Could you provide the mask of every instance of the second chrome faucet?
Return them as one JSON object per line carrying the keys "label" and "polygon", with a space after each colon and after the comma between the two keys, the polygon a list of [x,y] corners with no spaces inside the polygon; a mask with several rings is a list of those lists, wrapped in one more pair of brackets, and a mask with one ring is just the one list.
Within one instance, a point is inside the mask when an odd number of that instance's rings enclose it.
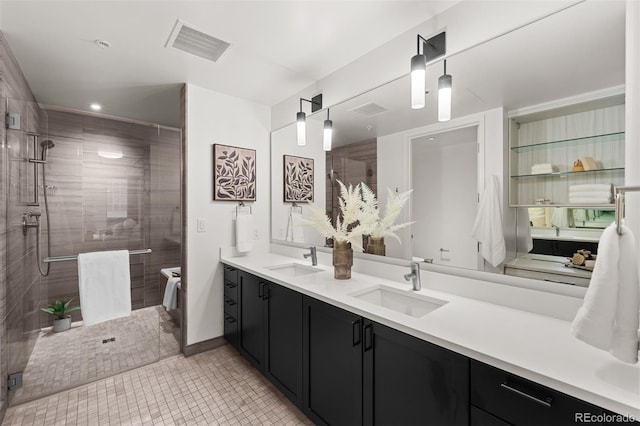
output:
{"label": "second chrome faucet", "polygon": [[309,247],[310,251],[311,252],[303,254],[303,257],[306,258],[311,257],[312,262],[312,266],[317,266],[317,256],[316,247],[314,246]]}
{"label": "second chrome faucet", "polygon": [[411,272],[404,275],[404,279],[412,282],[414,292],[421,290],[420,264],[417,262],[413,262],[410,264]]}

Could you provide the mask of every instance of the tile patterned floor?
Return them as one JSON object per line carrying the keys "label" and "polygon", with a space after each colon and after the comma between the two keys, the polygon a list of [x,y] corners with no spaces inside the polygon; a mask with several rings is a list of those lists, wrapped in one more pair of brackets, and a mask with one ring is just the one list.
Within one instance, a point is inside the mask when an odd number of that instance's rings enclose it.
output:
{"label": "tile patterned floor", "polygon": [[[153,362],[180,353],[179,348],[175,324],[160,305],[133,311],[130,317],[116,319],[84,328],[80,323],[74,324],[71,329],[62,333],[54,333],[47,330],[40,333],[23,375],[24,385],[9,396],[12,405],[47,395]],[[113,342],[103,343],[104,339],[116,338]]]}
{"label": "tile patterned floor", "polygon": [[312,425],[310,421],[268,381],[233,349],[228,344],[219,348],[187,358],[180,355],[164,359],[159,362],[8,409],[3,424],[7,426],[48,425]]}

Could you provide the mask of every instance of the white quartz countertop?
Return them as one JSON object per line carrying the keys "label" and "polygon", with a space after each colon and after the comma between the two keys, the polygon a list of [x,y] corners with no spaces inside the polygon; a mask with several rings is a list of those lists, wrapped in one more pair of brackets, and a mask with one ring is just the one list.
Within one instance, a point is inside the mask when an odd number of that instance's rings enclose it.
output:
{"label": "white quartz countertop", "polygon": [[429,289],[426,282],[419,294],[447,301],[444,305],[418,319],[354,298],[352,294],[375,285],[383,285],[411,292],[409,283],[403,282],[401,275],[397,282],[353,271],[351,280],[334,280],[332,266],[318,265],[323,271],[295,277],[266,268],[293,262],[309,266],[309,261],[271,253],[253,253],[245,256],[222,256],[222,262],[341,308],[480,361],[547,386],[617,413],[640,419],[640,366],[620,362],[607,353],[592,347],[574,338],[570,333],[570,322]]}

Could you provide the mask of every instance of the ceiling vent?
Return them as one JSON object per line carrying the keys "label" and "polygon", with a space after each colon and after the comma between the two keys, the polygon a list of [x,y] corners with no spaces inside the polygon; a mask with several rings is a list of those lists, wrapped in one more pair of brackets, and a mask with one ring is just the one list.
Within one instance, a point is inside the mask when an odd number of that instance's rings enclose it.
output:
{"label": "ceiling vent", "polygon": [[364,116],[368,118],[382,113],[387,111],[387,109],[373,102],[371,102],[355,107],[349,110],[350,111]]}
{"label": "ceiling vent", "polygon": [[165,46],[166,47],[172,47],[178,50],[216,62],[231,44],[229,43],[197,30],[178,20]]}

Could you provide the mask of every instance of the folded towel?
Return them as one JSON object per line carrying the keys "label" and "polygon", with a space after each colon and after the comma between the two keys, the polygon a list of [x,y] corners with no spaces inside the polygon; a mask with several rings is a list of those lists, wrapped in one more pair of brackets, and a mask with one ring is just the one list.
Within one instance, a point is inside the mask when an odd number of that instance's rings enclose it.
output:
{"label": "folded towel", "polygon": [[579,339],[595,347],[608,351],[622,361],[635,364],[638,360],[638,331],[640,324],[640,282],[633,234],[626,226],[622,225],[622,236],[617,234],[616,224],[613,223],[603,231],[599,244],[598,257],[582,307],[578,311],[571,325],[571,333]]}
{"label": "folded towel", "polygon": [[611,192],[605,191],[575,191],[573,192],[569,192],[569,197],[584,198],[611,198],[612,196]]}
{"label": "folded towel", "polygon": [[583,184],[579,185],[569,185],[569,192],[590,192],[594,191],[611,192],[612,190],[612,184]]}
{"label": "folded towel", "polygon": [[554,169],[552,165],[550,163],[547,163],[543,164],[536,164],[532,166],[531,170],[531,174],[536,174],[553,173]]}
{"label": "folded towel", "polygon": [[602,197],[603,198],[597,198],[569,197],[569,202],[573,204],[611,204],[611,199]]}
{"label": "folded towel", "polygon": [[497,176],[492,174],[480,199],[478,210],[473,227],[472,236],[475,240],[481,243],[481,247],[480,254],[494,267],[496,267],[505,260],[506,250],[502,221],[502,208],[500,200],[500,185]]}
{"label": "folded towel", "polygon": [[236,220],[236,248],[238,252],[242,253],[251,251],[253,247],[252,232],[253,234],[252,214],[248,213],[238,213]]}
{"label": "folded towel", "polygon": [[131,300],[129,260],[129,253],[126,249],[118,251],[109,251],[82,253],[78,255],[78,270],[80,303],[84,326],[87,326],[117,318],[129,316],[131,312]]}
{"label": "folded towel", "polygon": [[177,308],[177,290],[180,286],[181,278],[179,277],[173,277],[168,279],[165,288],[163,302],[166,312]]}

